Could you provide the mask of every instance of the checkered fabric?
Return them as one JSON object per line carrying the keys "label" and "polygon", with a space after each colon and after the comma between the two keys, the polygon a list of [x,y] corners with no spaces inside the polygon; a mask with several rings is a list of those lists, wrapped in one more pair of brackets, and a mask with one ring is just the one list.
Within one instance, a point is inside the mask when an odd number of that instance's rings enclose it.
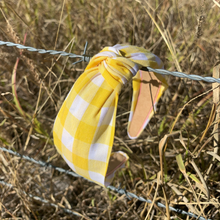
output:
{"label": "checkered fabric", "polygon": [[[84,72],[77,80],[66,98],[55,120],[53,131],[54,143],[58,151],[73,171],[86,178],[102,186],[108,186],[113,179],[115,171],[123,166],[128,157],[125,153],[121,152],[112,153],[112,147],[114,138],[116,114],[118,97],[123,85],[133,77],[140,78],[139,70],[140,68],[149,66],[156,69],[163,68],[163,64],[157,56],[142,48],[133,46],[119,44],[112,47],[106,47],[99,53],[92,58]],[[138,81],[133,81],[133,95],[131,111],[129,122],[132,118],[132,113],[135,109],[137,102],[137,98],[139,89],[139,85]],[[113,157],[120,157],[121,162],[117,164],[113,170],[109,169],[109,163]],[[166,87],[162,86],[156,99],[155,104]],[[167,83],[162,76],[155,74],[165,85]],[[149,118],[152,116],[154,111],[153,110]]]}

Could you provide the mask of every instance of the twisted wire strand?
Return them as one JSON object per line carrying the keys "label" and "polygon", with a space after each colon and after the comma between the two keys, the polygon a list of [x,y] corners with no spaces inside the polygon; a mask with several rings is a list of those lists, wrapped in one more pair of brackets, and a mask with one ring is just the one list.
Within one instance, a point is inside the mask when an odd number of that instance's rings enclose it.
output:
{"label": "twisted wire strand", "polygon": [[150,67],[147,67],[148,70],[155,72],[162,75],[170,75],[181,78],[186,78],[197,81],[204,81],[210,83],[220,83],[220,79],[218,78],[208,77],[204,77],[197,75],[191,74],[187,74],[180,72],[175,71],[171,72],[167,70],[161,69],[154,69]]}
{"label": "twisted wire strand", "polygon": [[[72,53],[68,53],[63,51],[47,50],[43,49],[37,49],[33,47],[25,46],[23,45],[10,42],[0,41],[0,46],[16,47],[19,49],[24,49],[33,52],[37,52],[41,54],[48,54],[46,53],[53,55],[67,56],[71,58],[79,58],[81,59],[73,63],[73,65],[82,62],[89,62],[91,58],[91,57],[86,55],[87,43],[86,44],[84,48],[84,51],[82,55],[77,55]],[[191,75],[180,72],[175,71],[173,72],[167,70],[161,69],[154,69],[150,67],[146,67],[148,68],[143,68],[143,70],[152,71],[159,74],[164,75],[170,75],[181,78],[186,78],[197,81],[204,81],[208,83],[212,83],[217,82],[215,83],[220,83],[220,79],[215,78],[211,77],[204,77],[197,75],[195,75],[191,74]]]}
{"label": "twisted wire strand", "polygon": [[[53,207],[61,209],[66,212],[66,213],[75,215],[81,217],[83,216],[81,215],[78,213],[69,209],[65,208],[62,207],[48,201],[40,197],[32,195],[33,194],[28,194],[24,191],[22,191],[22,193],[30,197],[31,198],[35,199],[33,200],[41,201],[43,203],[48,204]],[[11,184],[4,182],[5,181],[0,181],[0,184],[6,186],[10,188],[14,188],[15,187]],[[89,218],[84,216],[87,219],[91,219]]]}
{"label": "twisted wire strand", "polygon": [[[17,156],[21,158],[29,161],[44,167],[47,168],[52,168],[62,173],[63,173],[76,177],[84,178],[83,177],[71,171],[66,170],[62,168],[54,166],[48,163],[41,161],[36,160],[28,156],[24,155],[22,155],[9,149],[3,148],[5,147],[0,147],[0,150],[7,152],[13,155]],[[133,198],[143,202],[152,203],[152,201],[144,198],[140,196],[138,196],[133,193],[126,191],[126,189],[123,189],[119,187],[117,188],[111,185],[107,187],[107,188],[118,193],[118,194],[125,195],[129,199]],[[206,220],[204,217],[200,217],[190,212],[186,212],[186,211],[169,206],[169,210],[173,211],[179,214],[182,214],[187,215],[191,217],[193,217],[199,220]],[[155,202],[155,203],[158,207],[165,208],[167,207],[163,204],[159,202]],[[5,181],[0,181],[0,184],[12,187],[12,185],[4,182]],[[39,200],[45,203],[48,203],[48,201],[44,202],[42,198],[38,197],[38,201]],[[33,198],[35,197],[35,196],[28,194],[26,194]],[[51,206],[58,206],[55,204],[51,203],[49,204],[54,204]],[[212,219],[207,219],[207,220],[211,220]],[[72,212],[73,211],[69,210],[70,211]]]}
{"label": "twisted wire strand", "polygon": [[53,165],[46,162],[35,160],[35,159],[25,155],[22,155],[9,149],[4,148],[0,147],[0,151],[1,150],[5,152],[7,152],[11,154],[19,157],[26,160],[39,165],[46,168],[51,168],[60,172],[63,173],[76,177],[80,177],[85,179],[85,178],[75,173],[64,169],[59,167],[57,167]]}
{"label": "twisted wire strand", "polygon": [[[25,46],[23,45],[10,42],[0,41],[0,46],[4,46],[3,45],[10,47],[17,47],[19,49],[24,49],[33,52],[37,52],[41,54],[47,54],[47,53],[52,55],[56,55],[67,56],[71,58],[81,58],[80,62],[84,61],[89,63],[90,57],[85,55],[86,47],[87,49],[87,44],[86,44],[83,55],[77,55],[72,53],[68,53],[64,51],[47,50],[43,49],[37,49],[33,47]],[[78,60],[77,62],[79,62]]]}

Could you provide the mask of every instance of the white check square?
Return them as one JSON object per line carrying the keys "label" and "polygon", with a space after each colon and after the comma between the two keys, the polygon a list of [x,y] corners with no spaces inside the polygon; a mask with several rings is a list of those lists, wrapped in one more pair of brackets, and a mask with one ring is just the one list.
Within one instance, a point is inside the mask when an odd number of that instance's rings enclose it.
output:
{"label": "white check square", "polygon": [[104,78],[101,74],[100,72],[100,74],[95,76],[92,80],[93,83],[99,87],[101,86],[105,79]]}
{"label": "white check square", "polygon": [[98,125],[98,127],[102,125],[108,125],[112,126],[113,121],[114,107],[102,107],[99,120]]}
{"label": "white check square", "polygon": [[63,129],[62,136],[62,140],[61,140],[63,144],[64,144],[66,148],[72,152],[72,148],[74,140],[74,137],[72,136],[71,135],[64,127]]}
{"label": "white check square", "polygon": [[96,181],[94,182],[98,182],[104,185],[105,176],[104,178],[104,176],[100,174],[95,172],[89,171],[89,173],[91,180]]}
{"label": "white check square", "polygon": [[69,110],[71,114],[79,120],[81,120],[81,119],[83,116],[85,112],[89,105],[89,103],[87,102],[78,95],[77,95],[74,100]]}
{"label": "white check square", "polygon": [[104,144],[98,143],[94,143],[96,144],[92,144],[90,148],[89,155],[89,159],[91,160],[95,160],[99,161],[106,162],[108,153],[108,150],[109,146]]}

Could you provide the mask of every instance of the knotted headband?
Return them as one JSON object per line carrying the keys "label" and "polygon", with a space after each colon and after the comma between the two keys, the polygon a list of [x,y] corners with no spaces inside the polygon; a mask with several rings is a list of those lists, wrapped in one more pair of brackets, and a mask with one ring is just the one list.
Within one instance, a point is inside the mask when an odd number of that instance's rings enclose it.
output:
{"label": "knotted headband", "polygon": [[123,86],[133,77],[133,92],[132,103],[128,126],[128,134],[131,139],[137,138],[146,126],[154,112],[155,105],[167,87],[167,83],[161,75],[150,72],[142,71],[141,68],[149,66],[156,69],[163,68],[163,64],[159,57],[140,47],[119,44],[112,47],[106,47],[99,53],[92,58],[82,75],[78,78],[65,100],[56,118],[53,130],[54,143],[58,151],[73,171],[86,178],[102,186],[108,186],[111,182],[114,176],[115,171],[123,166],[128,158],[126,154],[120,151],[112,153],[112,147],[114,138],[116,114],[118,101],[118,97]]}

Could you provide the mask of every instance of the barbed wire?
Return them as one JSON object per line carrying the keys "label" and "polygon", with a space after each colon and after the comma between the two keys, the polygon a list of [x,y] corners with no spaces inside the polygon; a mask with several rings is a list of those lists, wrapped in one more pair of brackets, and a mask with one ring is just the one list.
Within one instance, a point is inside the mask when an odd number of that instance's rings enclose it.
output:
{"label": "barbed wire", "polygon": [[[36,160],[28,156],[24,155],[22,155],[9,149],[3,148],[5,147],[0,147],[0,150],[11,154],[39,165],[44,167],[47,168],[51,168],[56,170],[62,173],[64,173],[75,177],[79,177],[85,179],[84,177],[81,176],[71,171],[66,170],[62,168],[54,166],[53,165],[46,162]],[[118,193],[118,194],[125,195],[129,200],[132,198],[136,199],[143,202],[152,203],[152,201],[144,198],[133,193],[129,192],[125,189],[120,188],[120,187],[117,188],[111,185],[107,187],[107,188]],[[189,217],[193,217],[199,220],[207,220],[205,219],[206,218],[200,216],[200,217],[190,212],[187,212],[181,209],[177,209],[173,207],[169,206],[169,210],[172,211],[173,211],[179,214],[188,215]],[[159,202],[155,202],[155,203],[158,207],[165,208],[167,207],[163,204]],[[3,181],[0,181],[0,184],[12,187],[12,185]],[[39,197],[36,197],[36,198],[44,203],[49,203],[48,201],[46,202],[43,201],[45,200]],[[69,209],[65,210],[61,207],[59,205],[59,208],[62,208],[64,211],[69,212],[73,212]],[[24,193],[33,198],[35,197],[35,196],[28,194],[24,192]],[[49,204],[54,204],[51,206],[58,206],[55,204],[51,203]],[[206,219],[208,220],[212,220],[210,219]],[[86,179],[88,182],[89,180]]]}
{"label": "barbed wire", "polygon": [[86,55],[87,45],[87,41],[84,48],[84,51],[82,55],[77,55],[72,53],[68,53],[64,51],[47,50],[43,49],[37,49],[33,47],[26,46],[19,44],[18,44],[11,42],[0,41],[0,46],[5,46],[3,45],[10,47],[15,47],[19,49],[23,49],[27,50],[31,52],[37,52],[41,54],[49,54],[54,55],[67,56],[71,58],[81,58],[80,60],[73,63],[74,64],[81,62],[89,62],[91,58],[91,57]]}
{"label": "barbed wire", "polygon": [[59,167],[53,166],[53,165],[46,162],[35,160],[35,159],[25,155],[22,155],[9,149],[4,148],[0,147],[0,150],[4,151],[19,157],[23,159],[27,160],[36,164],[40,164],[38,165],[48,168],[53,168],[53,169],[58,171],[62,173],[63,173],[76,177],[80,177],[85,179],[85,178],[75,173],[64,169]]}
{"label": "barbed wire", "polygon": [[[66,213],[75,215],[81,217],[83,217],[87,219],[92,219],[87,217],[86,217],[76,212],[66,208],[64,208],[48,201],[40,197],[32,195],[33,194],[29,194],[24,191],[22,191],[22,193],[35,200],[40,201],[46,204],[48,204],[53,207],[61,209],[66,212]],[[0,184],[6,186],[10,188],[16,188],[13,185],[0,180]]]}
{"label": "barbed wire", "polygon": [[180,72],[175,71],[171,72],[167,70],[161,69],[154,69],[150,67],[147,67],[147,69],[153,72],[158,73],[162,75],[170,75],[181,78],[186,78],[197,81],[204,81],[210,83],[220,83],[220,79],[219,79],[212,77],[204,77],[197,75],[191,74],[187,74]]}
{"label": "barbed wire", "polygon": [[[31,52],[37,52],[41,54],[49,54],[54,55],[67,56],[71,58],[79,58],[81,59],[73,63],[73,65],[82,62],[89,62],[91,58],[91,57],[86,55],[87,45],[87,41],[84,48],[84,51],[82,55],[77,55],[72,53],[68,53],[64,51],[47,50],[43,49],[37,49],[33,47],[25,46],[23,45],[10,42],[0,41],[0,46],[16,47],[19,49],[23,49],[27,50]],[[204,81],[210,83],[220,83],[220,79],[219,79],[212,77],[204,77],[197,75],[190,74],[186,74],[181,72],[174,71],[172,72],[167,70],[161,69],[156,69],[149,67],[145,67],[147,68],[143,68],[143,70],[152,71],[162,75],[170,75],[181,78],[186,78],[197,81]]]}

